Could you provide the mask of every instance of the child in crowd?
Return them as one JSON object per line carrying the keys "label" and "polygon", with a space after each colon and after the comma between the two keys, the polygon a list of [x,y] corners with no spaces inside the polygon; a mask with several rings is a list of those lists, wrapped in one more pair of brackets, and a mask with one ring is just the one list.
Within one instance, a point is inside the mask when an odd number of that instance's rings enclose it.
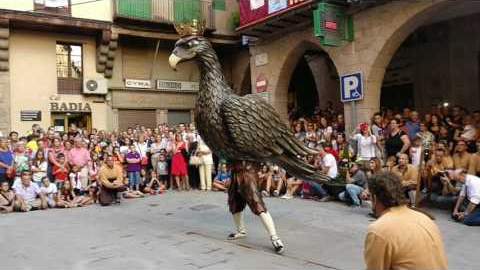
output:
{"label": "child in crowd", "polygon": [[32,177],[33,182],[40,188],[42,185],[42,179],[47,176],[48,163],[45,155],[44,151],[37,151],[31,165]]}
{"label": "child in crowd", "polygon": [[170,178],[169,173],[168,161],[167,160],[165,154],[161,153],[159,156],[156,170],[157,174],[157,178],[163,186],[167,187],[167,185],[169,181]]}
{"label": "child in crowd", "polygon": [[423,149],[422,144],[422,139],[419,137],[417,137],[413,139],[412,145],[409,150],[409,155],[411,162],[412,165],[418,170],[422,161],[422,153]]}
{"label": "child in crowd", "polygon": [[76,197],[73,190],[71,183],[67,180],[62,183],[59,194],[58,195],[57,202],[56,204],[57,208],[67,208],[76,207],[78,206],[75,201]]}
{"label": "child in crowd", "polygon": [[129,183],[130,188],[134,190],[139,190],[140,178],[141,163],[141,159],[140,155],[137,151],[136,147],[133,145],[130,146],[130,151],[126,156],[127,168]]}
{"label": "child in crowd", "polygon": [[84,191],[85,191],[79,178],[79,174],[80,170],[75,164],[74,166],[73,164],[72,169],[69,175],[69,180],[71,184],[76,195],[84,195]]}
{"label": "child in crowd", "polygon": [[66,161],[65,155],[61,153],[59,153],[56,158],[57,162],[60,166],[55,165],[53,166],[53,170],[52,174],[53,174],[55,180],[54,181],[57,186],[58,190],[62,189],[64,183],[68,178],[69,166],[67,162]]}
{"label": "child in crowd", "polygon": [[8,213],[13,211],[14,209],[15,198],[15,194],[10,190],[8,182],[2,182],[0,186],[0,213]]}
{"label": "child in crowd", "polygon": [[213,190],[218,191],[222,191],[226,192],[228,189],[230,185],[231,179],[231,173],[228,169],[227,164],[223,163],[225,164],[221,164],[220,170],[216,177],[214,178],[213,185]]}
{"label": "child in crowd", "polygon": [[43,177],[41,181],[42,185],[40,189],[41,192],[46,196],[48,207],[53,208],[55,208],[58,195],[58,190],[56,185],[50,182],[50,179],[47,177]]}

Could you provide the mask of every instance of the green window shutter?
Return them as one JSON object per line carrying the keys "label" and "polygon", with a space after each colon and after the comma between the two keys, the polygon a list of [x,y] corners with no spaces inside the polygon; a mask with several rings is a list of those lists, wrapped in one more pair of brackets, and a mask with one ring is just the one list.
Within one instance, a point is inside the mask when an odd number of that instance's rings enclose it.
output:
{"label": "green window shutter", "polygon": [[216,10],[222,11],[226,11],[226,1],[224,0],[214,0],[213,5],[213,9]]}
{"label": "green window shutter", "polygon": [[175,0],[175,22],[177,23],[181,23],[186,21],[190,21],[194,19],[200,19],[200,1],[198,0]]}
{"label": "green window shutter", "polygon": [[117,0],[118,2],[118,14],[121,15],[136,18],[146,19],[150,19],[152,18],[151,14],[152,8],[152,0]]}

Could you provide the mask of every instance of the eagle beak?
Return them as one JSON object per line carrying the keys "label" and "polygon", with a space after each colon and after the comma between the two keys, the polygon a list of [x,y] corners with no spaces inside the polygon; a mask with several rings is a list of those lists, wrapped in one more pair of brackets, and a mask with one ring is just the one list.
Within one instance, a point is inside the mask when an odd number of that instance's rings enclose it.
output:
{"label": "eagle beak", "polygon": [[172,53],[169,58],[169,63],[170,67],[174,70],[176,70],[176,67],[178,63],[183,59],[179,57],[173,53]]}

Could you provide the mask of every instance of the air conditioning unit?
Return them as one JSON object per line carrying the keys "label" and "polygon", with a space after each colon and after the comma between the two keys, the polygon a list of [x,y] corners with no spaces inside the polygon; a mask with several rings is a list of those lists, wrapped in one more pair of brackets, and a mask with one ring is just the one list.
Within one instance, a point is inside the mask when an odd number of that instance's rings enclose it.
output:
{"label": "air conditioning unit", "polygon": [[106,95],[108,92],[107,80],[102,78],[97,78],[99,79],[85,79],[84,81],[83,90],[83,94],[102,95]]}

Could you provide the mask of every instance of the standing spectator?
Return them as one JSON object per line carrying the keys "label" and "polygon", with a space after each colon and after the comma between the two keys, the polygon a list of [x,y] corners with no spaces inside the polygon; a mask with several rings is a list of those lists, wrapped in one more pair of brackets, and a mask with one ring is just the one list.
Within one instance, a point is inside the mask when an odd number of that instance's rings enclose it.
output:
{"label": "standing spectator", "polygon": [[52,173],[54,177],[54,181],[57,186],[58,189],[62,189],[62,187],[64,183],[68,178],[69,170],[69,166],[67,162],[66,163],[65,155],[61,153],[57,155],[56,160],[56,165],[54,165]]}
{"label": "standing spectator", "polygon": [[137,149],[137,151],[140,155],[140,165],[143,167],[141,168],[145,168],[149,165],[149,161],[148,154],[150,150],[148,146],[148,142],[147,142],[144,134],[140,134],[138,137],[138,141],[134,143],[134,144]]}
{"label": "standing spectator", "polygon": [[448,172],[448,177],[464,184],[460,192],[459,198],[455,206],[453,213],[453,218],[457,221],[462,222],[466,225],[471,226],[480,226],[480,208],[477,206],[480,202],[480,178],[473,175],[469,175],[466,170],[460,169],[456,169],[458,170]]}
{"label": "standing spectator", "polygon": [[18,211],[26,212],[32,210],[43,209],[47,209],[47,202],[44,195],[41,192],[39,187],[31,182],[32,177],[31,172],[27,171],[21,171],[21,181],[13,186],[16,194],[16,198],[15,207]]}
{"label": "standing spectator", "polygon": [[416,189],[418,178],[418,171],[413,165],[409,164],[409,158],[407,154],[400,154],[398,161],[398,165],[393,168],[392,172],[397,175],[401,182],[404,191],[408,196],[410,200],[410,205],[415,205],[416,201],[415,194],[416,196]]}
{"label": "standing spectator", "polygon": [[141,157],[139,153],[137,151],[137,147],[133,145],[130,147],[130,151],[126,156],[127,168],[129,183],[130,188],[133,190],[139,190],[140,178],[140,170],[142,169],[141,162]]}
{"label": "standing spectator", "polygon": [[[192,134],[188,133],[187,137],[188,141],[188,152],[187,150],[188,156],[187,160],[188,162],[188,172],[189,180],[191,187],[196,188],[201,188],[200,170],[200,166],[198,163],[198,161],[203,162],[202,158],[198,155],[199,147],[199,141],[197,141],[195,136]],[[192,159],[193,160],[197,158],[197,164],[193,164]],[[203,189],[205,190],[206,188],[206,183]]]}
{"label": "standing spectator", "polygon": [[421,144],[426,154],[427,153],[425,158],[428,158],[431,150],[433,149],[433,146],[435,142],[435,136],[429,131],[427,126],[426,123],[422,122],[419,125],[419,131],[416,135],[417,138],[418,136],[421,140]]}
{"label": "standing spectator", "polygon": [[69,151],[68,156],[68,161],[72,167],[75,166],[79,169],[78,178],[80,181],[82,187],[87,187],[89,180],[88,164],[90,160],[90,154],[88,150],[84,146],[84,142],[81,138],[77,137],[75,140],[75,147]]}
{"label": "standing spectator", "polygon": [[366,188],[367,177],[365,173],[359,167],[358,163],[351,163],[347,171],[346,176],[346,184],[345,191],[339,194],[339,199],[342,201],[352,201],[354,208],[358,208],[362,205],[361,196]]}
{"label": "standing spectator", "polygon": [[402,184],[396,175],[389,173],[381,173],[367,182],[372,196],[372,209],[379,219],[369,226],[365,242],[364,256],[367,269],[448,269],[448,264],[440,231],[434,222],[426,215],[420,212],[409,209],[406,205],[407,201],[402,192]]}
{"label": "standing spectator", "polygon": [[416,169],[420,169],[420,165],[421,165],[423,161],[421,156],[425,154],[424,149],[421,142],[422,142],[421,138],[417,137],[413,139],[412,144],[409,150],[409,155],[411,162],[411,163]]}
{"label": "standing spectator", "polygon": [[357,145],[357,160],[361,161],[365,161],[367,162],[372,158],[376,156],[376,147],[377,141],[375,136],[371,134],[370,128],[367,123],[363,123],[359,125],[359,131],[361,132],[356,134],[351,138],[356,141]]}
{"label": "standing spectator", "polygon": [[419,122],[419,116],[417,111],[411,111],[409,115],[410,115],[409,120],[406,121],[405,125],[407,130],[408,130],[407,134],[410,140],[413,140],[416,136],[416,134],[420,131]]}
{"label": "standing spectator", "polygon": [[15,196],[15,194],[10,190],[8,182],[5,181],[0,183],[0,213],[6,213],[13,212],[14,208]]}
{"label": "standing spectator", "polygon": [[10,145],[12,145],[16,144],[19,140],[19,136],[18,132],[14,131],[13,131],[9,133],[9,136],[7,141],[9,141]]}
{"label": "standing spectator", "polygon": [[198,167],[200,179],[200,186],[201,190],[208,190],[208,191],[212,189],[212,168],[214,163],[213,160],[212,153],[209,147],[208,147],[202,139],[198,140],[198,144],[196,154],[198,156],[201,158],[202,162]]}
{"label": "standing spectator", "polygon": [[130,150],[130,146],[132,145],[131,139],[127,137],[125,138],[124,139],[122,146],[121,144],[120,151],[123,156],[126,156]]}
{"label": "standing spectator", "polygon": [[160,182],[163,186],[167,187],[167,186],[169,182],[169,172],[168,163],[166,159],[165,153],[161,153],[158,160],[156,169],[157,177]]}
{"label": "standing spectator", "polygon": [[47,176],[48,165],[44,151],[37,151],[34,159],[32,160],[31,165],[31,170],[33,174],[33,182],[39,187],[43,186],[42,185],[42,179]]}
{"label": "standing spectator", "polygon": [[14,158],[12,151],[9,149],[8,144],[8,140],[4,138],[0,138],[0,183],[6,182],[9,180],[7,176],[12,174],[13,170],[14,170],[13,166]]}
{"label": "standing spectator", "polygon": [[157,163],[161,154],[161,150],[164,149],[162,143],[162,136],[159,134],[158,133],[155,137],[155,141],[151,144],[150,149],[152,165],[153,170],[156,172],[157,168]]}
{"label": "standing spectator", "polygon": [[179,191],[184,189],[188,190],[190,189],[188,181],[188,172],[187,167],[188,165],[186,159],[186,151],[187,147],[185,142],[182,140],[182,136],[179,132],[175,136],[175,140],[172,147],[171,151],[173,155],[172,160],[171,170],[171,174],[174,178]]}
{"label": "standing spectator", "polygon": [[14,157],[14,161],[16,173],[17,178],[20,178],[22,172],[25,171],[29,171],[30,169],[29,160],[29,156],[27,155],[24,142],[20,141],[15,148]]}
{"label": "standing spectator", "polygon": [[305,138],[306,146],[310,148],[314,148],[316,146],[318,139],[317,133],[315,132],[314,123],[312,122],[306,122],[306,136]]}
{"label": "standing spectator", "polygon": [[387,140],[385,144],[386,152],[387,157],[391,156],[395,156],[397,157],[401,154],[406,152],[410,146],[410,141],[406,133],[400,130],[399,125],[399,119],[392,119],[390,122],[390,133]]}
{"label": "standing spectator", "polygon": [[113,202],[120,203],[121,194],[118,194],[126,190],[126,186],[124,180],[122,169],[119,167],[114,165],[114,161],[112,157],[107,157],[104,164],[100,170],[99,178],[101,185],[99,197],[99,201],[100,205],[105,206],[111,205]]}
{"label": "standing spectator", "polygon": [[304,129],[303,131],[303,126],[302,122],[298,121],[294,123],[293,130],[295,138],[302,143],[305,143],[305,139],[306,135]]}
{"label": "standing spectator", "polygon": [[375,113],[373,117],[372,125],[371,130],[372,134],[376,137],[378,143],[377,144],[380,148],[382,155],[384,155],[385,147],[385,142],[386,136],[385,138],[386,132],[384,123],[384,119],[380,113]]}
{"label": "standing spectator", "polygon": [[439,118],[437,114],[432,114],[431,120],[429,128],[429,130],[435,137],[439,134],[440,130],[440,122]]}
{"label": "standing spectator", "polygon": [[326,117],[320,117],[320,122],[318,127],[317,138],[318,142],[320,143],[331,142],[332,138],[333,131],[332,127],[328,125],[328,122]]}

